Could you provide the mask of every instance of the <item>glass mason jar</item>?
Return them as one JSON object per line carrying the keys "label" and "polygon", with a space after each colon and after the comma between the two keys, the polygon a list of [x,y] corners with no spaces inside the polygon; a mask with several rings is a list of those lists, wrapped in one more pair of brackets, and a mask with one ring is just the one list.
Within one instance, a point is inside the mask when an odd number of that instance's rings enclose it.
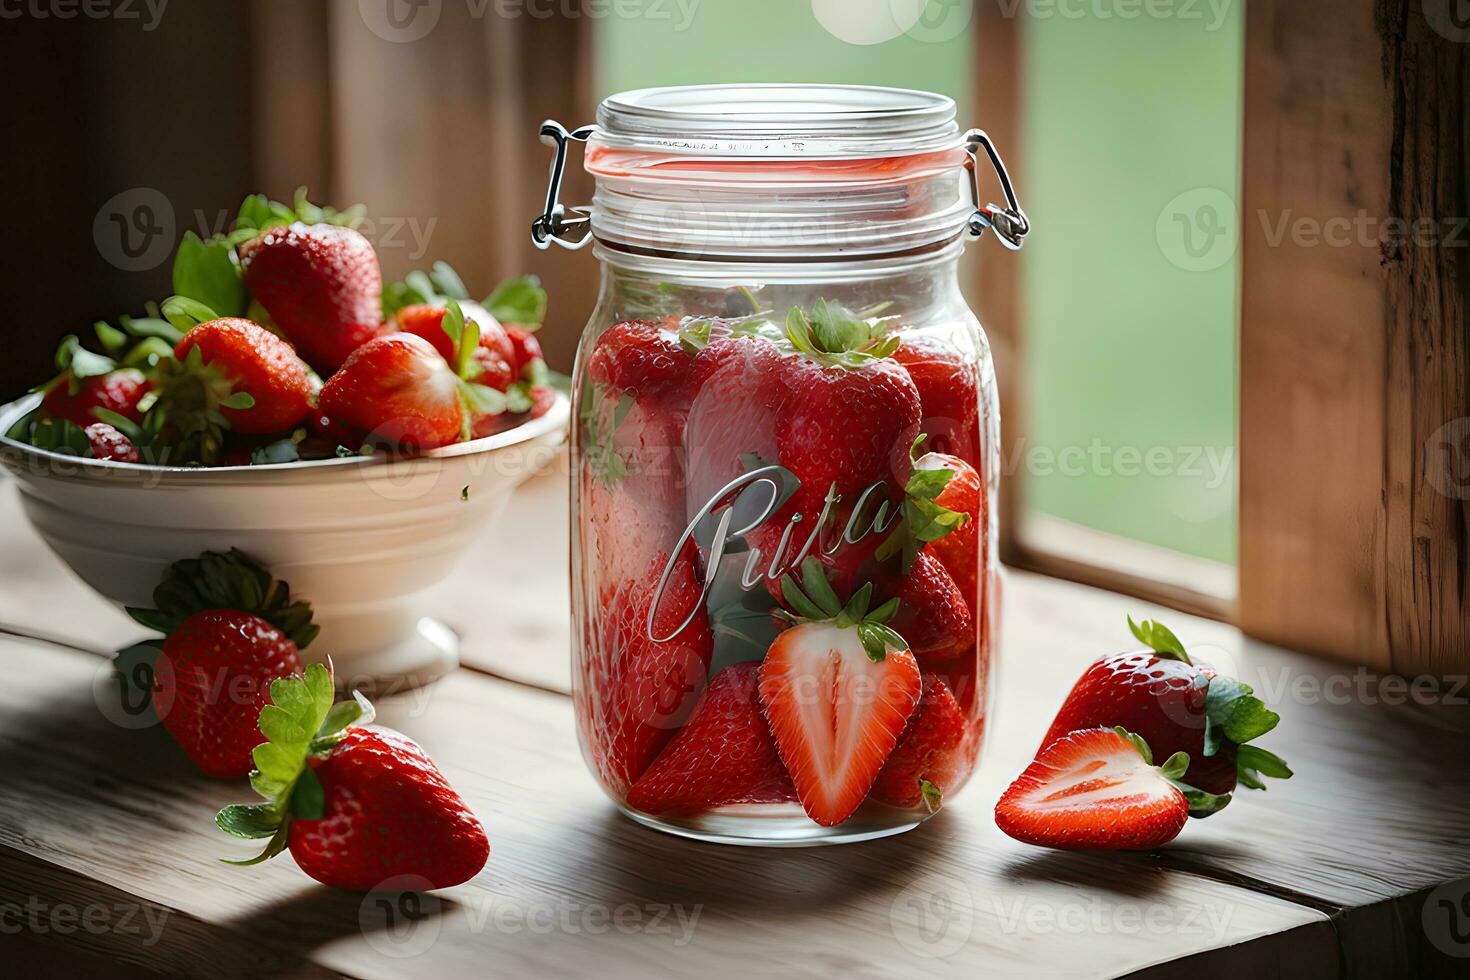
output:
{"label": "glass mason jar", "polygon": [[[1008,247],[1019,247],[1028,225],[989,138],[957,128],[952,100],[927,93],[843,85],[690,86],[623,93],[601,103],[597,125],[570,132],[549,121],[541,134],[556,150],[545,212],[532,228],[536,245],[593,246],[602,267],[601,293],[576,357],[572,446],[573,689],[582,749],[601,786],[634,821],[690,837],[734,843],[799,844],[863,839],[912,829],[964,785],[976,763],[987,724],[997,623],[995,500],[998,468],[997,388],[986,338],[959,291],[958,260],[965,243],[991,228]],[[597,180],[592,207],[568,210],[556,201],[570,141],[586,141],[586,168]],[[979,206],[977,152],[985,149],[1008,204]]]}

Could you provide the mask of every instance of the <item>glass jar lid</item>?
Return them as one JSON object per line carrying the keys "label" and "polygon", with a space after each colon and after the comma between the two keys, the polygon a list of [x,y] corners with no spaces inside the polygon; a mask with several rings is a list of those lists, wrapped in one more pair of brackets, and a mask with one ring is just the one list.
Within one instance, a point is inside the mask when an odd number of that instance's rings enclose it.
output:
{"label": "glass jar lid", "polygon": [[596,144],[608,147],[637,150],[671,150],[696,155],[829,160],[922,154],[962,148],[964,141],[955,118],[955,102],[945,95],[905,89],[827,84],[709,84],[705,85],[642,89],[613,95],[602,102],[597,113]]}

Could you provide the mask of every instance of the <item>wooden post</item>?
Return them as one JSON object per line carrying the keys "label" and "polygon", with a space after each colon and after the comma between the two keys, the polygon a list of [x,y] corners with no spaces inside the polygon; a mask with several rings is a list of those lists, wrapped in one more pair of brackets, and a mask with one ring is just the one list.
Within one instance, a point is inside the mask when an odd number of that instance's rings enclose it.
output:
{"label": "wooden post", "polygon": [[1252,0],[1247,9],[1242,245],[1241,434],[1241,626],[1267,640],[1402,673],[1455,673],[1470,669],[1470,367],[1467,357],[1467,120],[1469,24],[1456,27],[1454,0]]}

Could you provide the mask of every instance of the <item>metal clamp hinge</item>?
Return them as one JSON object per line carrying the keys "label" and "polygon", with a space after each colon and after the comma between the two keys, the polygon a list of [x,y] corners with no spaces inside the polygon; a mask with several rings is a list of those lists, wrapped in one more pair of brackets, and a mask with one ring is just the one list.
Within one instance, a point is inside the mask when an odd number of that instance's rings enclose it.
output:
{"label": "metal clamp hinge", "polygon": [[[1029,220],[1020,205],[1004,163],[989,136],[983,130],[973,129],[965,134],[967,157],[966,167],[971,171],[970,187],[975,210],[967,222],[970,236],[978,239],[988,229],[993,229],[1003,245],[1012,250],[1020,250],[1030,229]],[[980,203],[978,152],[980,148],[984,149],[998,178],[1007,206]]]}
{"label": "metal clamp hinge", "polygon": [[544,213],[532,223],[531,235],[534,247],[544,250],[553,242],[568,249],[579,249],[591,240],[590,207],[572,207],[570,217],[566,207],[560,203],[559,198],[570,141],[586,142],[595,130],[595,126],[589,125],[570,131],[554,120],[545,120],[540,127],[540,141],[554,148]]}

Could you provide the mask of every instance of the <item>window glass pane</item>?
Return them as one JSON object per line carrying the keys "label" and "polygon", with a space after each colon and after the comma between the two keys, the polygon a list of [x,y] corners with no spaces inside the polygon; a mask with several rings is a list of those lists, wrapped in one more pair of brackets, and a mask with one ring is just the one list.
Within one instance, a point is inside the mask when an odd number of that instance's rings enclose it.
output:
{"label": "window glass pane", "polygon": [[1243,4],[1166,5],[1173,16],[1103,17],[1109,6],[1074,5],[1083,16],[1032,16],[1025,25],[1024,170],[1023,197],[1037,229],[1026,244],[1023,298],[1027,430],[1008,471],[1024,473],[1027,516],[1041,514],[1208,559],[1233,564],[1236,555],[1237,225],[1233,214],[1239,181]]}

